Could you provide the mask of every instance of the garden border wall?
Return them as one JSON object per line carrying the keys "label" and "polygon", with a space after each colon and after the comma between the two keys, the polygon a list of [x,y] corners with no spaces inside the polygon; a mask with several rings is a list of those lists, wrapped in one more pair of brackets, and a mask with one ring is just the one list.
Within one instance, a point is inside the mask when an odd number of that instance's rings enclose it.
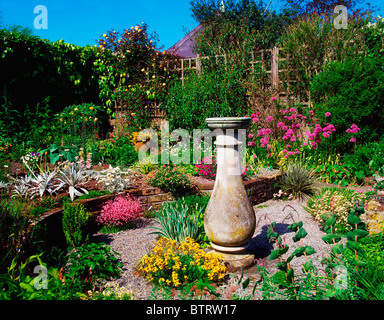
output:
{"label": "garden border wall", "polygon": [[[89,199],[80,200],[76,202],[84,205],[87,210],[91,213],[90,222],[90,234],[96,233],[98,229],[96,218],[102,207],[105,202],[120,195],[130,194],[139,200],[142,205],[144,212],[152,209],[156,210],[160,209],[163,203],[175,200],[171,193],[162,190],[158,188],[151,187],[143,189],[131,189],[113,194],[104,195]],[[248,181],[244,181],[245,188],[252,205],[255,205],[273,198],[273,193],[277,192],[275,185],[280,176],[280,173],[261,177]],[[43,214],[39,218],[39,222],[45,227],[45,237],[47,245],[62,247],[66,245],[65,237],[62,231],[62,216],[63,206],[49,211]],[[202,183],[196,182],[197,189],[201,192],[210,194],[213,191],[214,181],[206,183]]]}

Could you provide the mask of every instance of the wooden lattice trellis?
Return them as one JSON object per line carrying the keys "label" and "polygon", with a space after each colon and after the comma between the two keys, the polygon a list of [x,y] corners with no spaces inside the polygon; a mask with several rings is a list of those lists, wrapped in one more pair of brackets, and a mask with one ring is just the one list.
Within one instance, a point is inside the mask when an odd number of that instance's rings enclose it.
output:
{"label": "wooden lattice trellis", "polygon": [[[304,105],[310,106],[310,98],[302,100],[300,95],[294,96],[290,88],[296,81],[289,79],[288,68],[287,64],[289,60],[289,56],[285,53],[283,48],[274,47],[271,49],[253,50],[250,54],[249,69],[252,75],[256,76],[259,72],[264,75],[260,84],[264,90],[269,90],[273,91],[280,101],[285,102],[289,100],[293,100]],[[179,75],[179,78],[183,85],[188,73],[192,71],[201,72],[202,66],[202,61],[211,57],[202,57],[198,55],[197,57],[179,59],[177,63],[173,63],[171,69],[169,63],[166,64],[167,69],[170,74],[175,73]],[[111,122],[117,135],[123,134],[125,128],[128,124],[126,114],[132,112],[125,106],[116,104],[115,119]],[[153,102],[148,104],[147,109],[154,124],[159,124],[162,120],[166,118],[166,110],[162,107],[161,103]],[[220,61],[225,64],[227,63],[227,55],[218,55],[214,57],[216,62]]]}

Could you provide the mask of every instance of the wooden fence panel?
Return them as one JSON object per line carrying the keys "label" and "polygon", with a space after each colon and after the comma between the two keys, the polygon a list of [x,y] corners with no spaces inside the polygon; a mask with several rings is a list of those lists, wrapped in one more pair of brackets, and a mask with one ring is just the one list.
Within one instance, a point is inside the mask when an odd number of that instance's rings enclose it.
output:
{"label": "wooden fence panel", "polygon": [[[284,54],[284,48],[273,47],[275,48],[269,49],[253,50],[250,54],[251,58],[250,62],[250,71],[253,75],[257,75],[257,67],[263,73],[267,75],[267,77],[263,79],[262,86],[263,89],[269,89],[275,92],[279,99],[283,101],[293,100],[299,103],[309,106],[310,104],[310,96],[308,102],[307,100],[301,101],[301,96],[293,96],[290,87],[296,82],[286,78],[283,82],[281,75],[283,74],[287,74],[288,70],[287,64],[289,61],[289,56]],[[187,70],[192,70],[201,71],[201,61],[204,59],[209,59],[209,57],[204,57],[198,56],[193,58],[180,59],[181,81],[183,85],[187,72]],[[227,60],[226,55],[215,55],[216,63],[221,58],[223,58],[225,64]]]}
{"label": "wooden fence panel", "polygon": [[[252,50],[250,53],[250,73],[255,77],[257,76],[262,78],[261,83],[262,90],[270,90],[277,96],[282,103],[286,103],[289,101],[294,101],[309,106],[311,102],[309,96],[309,101],[301,101],[301,96],[294,96],[289,88],[296,82],[287,78],[288,70],[287,64],[290,56],[284,53],[284,48],[275,47],[271,49]],[[189,71],[201,72],[202,60],[212,58],[204,56],[202,57],[198,55],[197,57],[180,59],[178,63],[174,63],[171,69],[168,61],[166,66],[169,73],[175,73],[180,75],[179,78],[183,85]],[[116,119],[111,123],[120,135],[124,131],[123,127],[128,125],[126,114],[133,112],[122,106],[116,106],[118,111]],[[166,110],[161,107],[161,103],[153,103],[148,105],[148,111],[154,124],[160,124],[161,120],[166,119]],[[225,64],[227,63],[227,55],[218,55],[214,57],[216,62],[221,61]],[[285,77],[281,76],[285,73]]]}

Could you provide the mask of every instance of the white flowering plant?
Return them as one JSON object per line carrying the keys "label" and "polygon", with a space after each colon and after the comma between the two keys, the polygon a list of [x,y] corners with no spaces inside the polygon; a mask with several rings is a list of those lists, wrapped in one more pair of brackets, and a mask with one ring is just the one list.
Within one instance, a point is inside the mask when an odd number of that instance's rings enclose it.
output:
{"label": "white flowering plant", "polygon": [[348,223],[347,218],[351,209],[353,209],[356,203],[365,200],[365,196],[364,194],[350,189],[333,187],[326,187],[311,197],[307,202],[306,206],[303,206],[305,210],[311,214],[314,218],[317,221],[324,225],[325,221],[330,215],[335,214],[336,221],[335,228],[335,232],[343,234],[350,231],[351,227]]}
{"label": "white flowering plant", "polygon": [[126,171],[121,170],[119,167],[113,167],[110,165],[108,169],[103,170],[98,173],[96,179],[102,183],[105,189],[111,192],[119,192],[125,190],[129,188],[131,183],[129,176],[133,171],[129,169]]}

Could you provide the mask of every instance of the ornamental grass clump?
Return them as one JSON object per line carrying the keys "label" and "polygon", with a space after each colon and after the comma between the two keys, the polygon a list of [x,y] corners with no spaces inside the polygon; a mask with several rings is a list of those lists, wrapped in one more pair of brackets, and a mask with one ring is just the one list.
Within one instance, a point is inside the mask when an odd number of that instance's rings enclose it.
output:
{"label": "ornamental grass clump", "polygon": [[222,262],[223,257],[215,253],[205,253],[197,243],[193,239],[189,238],[180,243],[162,237],[156,243],[153,253],[143,256],[139,263],[138,272],[148,280],[156,285],[179,288],[196,281],[200,279],[206,279],[211,282],[219,282],[225,277],[226,268]]}
{"label": "ornamental grass clump", "polygon": [[117,196],[114,200],[110,200],[102,207],[100,215],[97,218],[98,223],[105,227],[104,230],[109,230],[110,232],[122,230],[131,227],[135,226],[136,220],[142,215],[143,211],[142,207],[139,201],[133,198],[129,195],[125,196]]}
{"label": "ornamental grass clump", "polygon": [[167,203],[163,205],[161,212],[154,211],[157,217],[156,222],[160,225],[157,227],[149,227],[156,230],[152,233],[180,243],[188,238],[196,240],[199,236],[201,229],[199,229],[199,221],[204,213],[203,208],[196,207],[196,211],[192,213],[188,212],[194,209],[184,202],[177,202],[175,203]]}
{"label": "ornamental grass clump", "polygon": [[300,163],[292,163],[288,165],[287,171],[283,171],[279,184],[282,191],[293,195],[293,197],[301,200],[307,196],[314,194],[316,178],[315,174],[313,170],[308,170]]}

